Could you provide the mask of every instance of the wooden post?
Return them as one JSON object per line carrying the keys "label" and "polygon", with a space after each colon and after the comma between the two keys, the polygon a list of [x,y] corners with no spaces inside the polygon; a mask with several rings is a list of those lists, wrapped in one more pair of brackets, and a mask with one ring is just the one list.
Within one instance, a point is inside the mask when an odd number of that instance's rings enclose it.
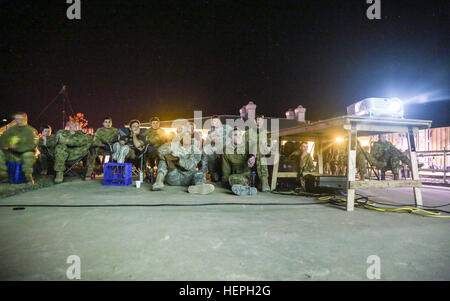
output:
{"label": "wooden post", "polygon": [[323,163],[323,148],[322,139],[318,138],[315,142],[318,146],[318,171],[319,175],[323,175],[324,174]]}
{"label": "wooden post", "polygon": [[[418,167],[417,157],[414,138],[414,133],[412,128],[409,128],[407,138],[408,136],[408,146],[410,155],[411,165],[410,167],[412,175],[412,179],[415,180],[420,180],[419,176]],[[415,203],[416,207],[418,206],[422,206],[423,204],[422,199],[421,188],[419,187],[413,187]]]}
{"label": "wooden post", "polygon": [[272,177],[271,184],[271,190],[275,190],[276,188],[277,179],[278,177],[279,161],[280,155],[278,150],[276,153],[275,151],[275,159],[273,167]]}
{"label": "wooden post", "polygon": [[355,189],[350,188],[350,182],[355,181],[356,167],[356,155],[357,137],[357,133],[356,124],[352,123],[351,126],[351,130],[349,131],[348,148],[348,155],[347,178],[347,208],[346,206],[347,211],[353,211],[354,209]]}

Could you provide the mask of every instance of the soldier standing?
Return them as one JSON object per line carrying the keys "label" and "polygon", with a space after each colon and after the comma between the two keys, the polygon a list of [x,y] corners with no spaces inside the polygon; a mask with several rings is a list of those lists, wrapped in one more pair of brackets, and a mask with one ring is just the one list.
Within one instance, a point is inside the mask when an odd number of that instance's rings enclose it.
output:
{"label": "soldier standing", "polygon": [[7,129],[0,137],[0,182],[8,182],[8,176],[6,166],[6,162],[12,162],[23,163],[22,168],[27,182],[33,184],[34,180],[32,175],[33,171],[33,166],[36,160],[35,151],[36,153],[37,139],[37,130],[28,125],[27,113],[19,112],[14,115],[15,125]]}
{"label": "soldier standing", "polygon": [[41,134],[43,135],[39,138],[38,145],[38,149],[40,153],[38,157],[38,164],[40,171],[41,175],[48,175],[48,168],[54,160],[55,154],[56,140],[56,136],[52,134],[52,129],[50,125],[43,127]]}
{"label": "soldier standing", "polygon": [[112,126],[112,117],[105,117],[103,121],[103,127],[100,128],[95,132],[92,143],[92,147],[90,149],[88,154],[87,167],[87,171],[85,176],[85,180],[90,180],[95,166],[95,162],[96,158],[100,155],[104,156],[112,152],[112,146],[118,139],[118,129]]}
{"label": "soldier standing", "polygon": [[197,167],[202,158],[202,154],[200,150],[196,148],[192,141],[191,132],[185,132],[179,136],[180,140],[167,143],[160,147],[160,159],[159,161],[156,180],[152,187],[153,191],[163,190],[165,181],[172,186],[189,186],[188,191],[190,193],[208,194],[214,191],[214,185],[210,184],[206,184],[206,175],[205,170],[197,170]]}
{"label": "soldier standing", "polygon": [[64,172],[66,169],[66,162],[73,162],[85,157],[88,153],[92,143],[92,135],[86,135],[79,129],[78,125],[72,117],[67,123],[68,130],[59,130],[56,135],[55,161],[54,168],[56,174],[54,182],[58,184],[63,182]]}
{"label": "soldier standing", "polygon": [[228,144],[222,157],[222,183],[226,186],[230,186],[232,191],[237,195],[253,195],[257,193],[257,189],[250,186],[251,180],[251,170],[256,162],[255,156],[250,155],[248,149],[241,131],[236,128],[230,132],[231,142]]}
{"label": "soldier standing", "polygon": [[[345,140],[345,142],[339,142],[335,144],[336,148],[337,148],[336,153],[336,157],[337,175],[342,176],[347,175],[348,155],[348,140]],[[364,180],[367,173],[367,161],[363,153],[364,151],[368,157],[370,156],[367,152],[358,145],[356,152],[356,167],[359,174],[361,180]]]}

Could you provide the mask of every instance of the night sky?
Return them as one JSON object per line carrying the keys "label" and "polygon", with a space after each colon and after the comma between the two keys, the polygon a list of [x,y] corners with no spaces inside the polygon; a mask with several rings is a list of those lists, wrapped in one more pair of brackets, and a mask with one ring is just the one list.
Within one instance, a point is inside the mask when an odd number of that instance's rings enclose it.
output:
{"label": "night sky", "polygon": [[346,106],[367,97],[399,97],[407,101],[405,117],[433,120],[433,127],[449,125],[450,81],[449,71],[450,1],[433,1],[381,0],[381,20],[368,20],[366,16],[368,5],[365,0],[257,1],[119,1],[81,0],[81,20],[67,20],[65,0],[41,1],[0,1],[0,99],[3,118],[17,111],[27,111],[31,124],[37,128],[46,123],[60,129],[62,101],[56,101],[38,121],[37,116],[59,91],[62,84],[66,84],[74,111],[84,112],[91,126],[99,127],[104,116],[112,116],[116,127],[136,117],[145,122],[154,114],[164,120],[182,117],[193,118],[193,110],[202,110],[204,116],[215,114],[238,114],[238,109],[252,100],[258,105],[257,112],[276,117],[283,117],[286,110],[301,105],[307,108],[306,118],[311,121],[344,115]]}

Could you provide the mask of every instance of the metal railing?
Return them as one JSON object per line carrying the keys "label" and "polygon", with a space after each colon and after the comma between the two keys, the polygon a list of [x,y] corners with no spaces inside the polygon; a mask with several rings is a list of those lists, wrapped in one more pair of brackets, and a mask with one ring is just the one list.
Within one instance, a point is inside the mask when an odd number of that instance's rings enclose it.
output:
{"label": "metal railing", "polygon": [[439,172],[443,172],[443,177],[444,183],[447,183],[446,179],[447,167],[447,156],[450,155],[448,150],[447,150],[445,146],[443,150],[431,151],[417,151],[417,157],[439,157],[443,156],[443,161],[444,169],[440,169],[422,168],[418,170],[420,171],[426,171]]}

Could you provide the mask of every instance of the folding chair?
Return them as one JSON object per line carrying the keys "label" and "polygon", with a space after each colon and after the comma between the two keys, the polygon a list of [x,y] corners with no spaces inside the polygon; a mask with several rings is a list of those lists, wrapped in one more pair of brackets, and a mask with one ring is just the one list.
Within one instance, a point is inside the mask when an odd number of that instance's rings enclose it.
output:
{"label": "folding chair", "polygon": [[72,161],[66,161],[66,169],[64,173],[64,175],[70,174],[75,175],[77,175],[81,177],[83,176],[83,170],[81,173],[77,173],[72,170],[73,168],[81,162],[82,162],[84,169],[87,165],[87,158],[88,154],[85,155],[85,156],[79,159]]}
{"label": "folding chair", "polygon": [[[134,160],[133,164],[135,167],[135,169],[133,170],[133,174],[137,176],[139,176],[139,172],[142,171],[145,178],[148,174],[148,173],[146,161],[146,155],[150,147],[153,147],[149,144],[146,144],[143,149],[139,154],[135,160]],[[138,165],[135,163],[138,163],[140,167],[138,169],[136,166]]]}

